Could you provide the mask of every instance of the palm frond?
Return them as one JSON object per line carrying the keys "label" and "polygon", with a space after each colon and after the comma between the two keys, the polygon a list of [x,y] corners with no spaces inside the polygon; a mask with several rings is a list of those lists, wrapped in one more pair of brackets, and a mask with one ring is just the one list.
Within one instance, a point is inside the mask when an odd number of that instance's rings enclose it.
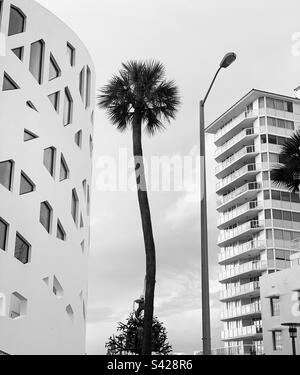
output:
{"label": "palm frond", "polygon": [[271,170],[271,179],[276,185],[281,186],[285,186],[293,192],[299,192],[300,180],[300,132],[299,130],[290,137],[282,147],[282,150],[279,157],[280,157],[281,164],[277,166]]}
{"label": "palm frond", "polygon": [[101,89],[97,98],[99,108],[105,109],[111,122],[116,125],[119,130],[123,131],[132,125],[134,112],[138,109],[141,116],[141,120],[148,134],[153,135],[158,130],[164,129],[163,121],[171,122],[169,121],[175,118],[177,109],[180,104],[178,89],[174,81],[165,81],[165,69],[162,63],[151,60],[145,62],[141,61],[131,61],[123,63],[118,75],[113,76],[106,86]]}

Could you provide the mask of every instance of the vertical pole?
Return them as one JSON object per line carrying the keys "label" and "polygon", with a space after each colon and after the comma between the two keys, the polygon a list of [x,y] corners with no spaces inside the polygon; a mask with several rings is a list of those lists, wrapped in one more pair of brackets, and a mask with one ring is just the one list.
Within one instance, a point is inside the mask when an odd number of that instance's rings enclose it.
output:
{"label": "vertical pole", "polygon": [[292,351],[293,355],[296,355],[296,341],[295,337],[292,337]]}
{"label": "vertical pole", "polygon": [[209,273],[208,250],[207,214],[207,205],[206,182],[206,174],[205,151],[205,125],[204,108],[205,102],[201,100],[200,105],[200,155],[201,175],[200,173],[201,185],[200,197],[201,203],[201,227],[200,231],[201,241],[201,268],[202,290],[202,323],[203,345],[203,355],[211,355],[211,338],[210,315],[209,281]]}

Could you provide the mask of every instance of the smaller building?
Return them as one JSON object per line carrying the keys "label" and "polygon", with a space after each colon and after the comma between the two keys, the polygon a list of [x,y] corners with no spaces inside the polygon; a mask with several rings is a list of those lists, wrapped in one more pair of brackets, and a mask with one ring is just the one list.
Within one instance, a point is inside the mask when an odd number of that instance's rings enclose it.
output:
{"label": "smaller building", "polygon": [[[281,325],[284,323],[300,323],[300,255],[296,254],[291,261],[292,267],[282,271],[263,276],[260,280],[261,284],[261,296],[262,310],[263,332],[264,350],[267,355],[292,355],[292,342],[288,328]],[[296,353],[300,355],[300,329],[298,329],[298,336],[296,340]]]}

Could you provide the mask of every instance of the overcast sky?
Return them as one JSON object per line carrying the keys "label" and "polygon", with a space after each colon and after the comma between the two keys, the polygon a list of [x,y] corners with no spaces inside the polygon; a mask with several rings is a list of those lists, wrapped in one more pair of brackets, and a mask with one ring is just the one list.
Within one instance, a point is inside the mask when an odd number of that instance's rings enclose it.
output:
{"label": "overcast sky", "polygon": [[[38,0],[46,7],[68,24],[79,36],[88,48],[94,61],[97,73],[97,87],[101,88],[120,67],[121,62],[133,59],[157,59],[166,66],[168,78],[177,80],[183,103],[177,118],[164,132],[144,141],[144,149],[146,157],[153,155],[184,155],[197,151],[198,139],[198,102],[206,90],[221,58],[227,51],[235,51],[238,56],[237,62],[221,74],[207,103],[207,125],[253,87],[293,96],[293,89],[300,84],[300,60],[293,38],[299,38],[300,25],[299,21],[300,7],[299,0],[243,0],[84,0]],[[144,266],[145,260],[142,233],[136,194],[132,192],[119,192],[105,193],[98,191],[96,182],[100,172],[96,164],[102,155],[117,156],[120,148],[126,148],[131,152],[131,134],[120,134],[111,125],[102,111],[96,110],[95,122],[94,184],[92,202],[92,239],[90,261],[87,345],[88,354],[105,354],[104,346],[107,339],[116,329],[117,322],[124,319],[132,310],[133,301],[143,292]],[[155,313],[166,325],[175,352],[191,353],[201,347],[200,259],[199,216],[199,203],[193,194],[170,192],[150,192],[150,198],[158,262],[156,305]],[[216,236],[215,187],[213,154],[215,150],[212,136],[207,136],[209,219],[213,347],[220,347],[219,295]]]}

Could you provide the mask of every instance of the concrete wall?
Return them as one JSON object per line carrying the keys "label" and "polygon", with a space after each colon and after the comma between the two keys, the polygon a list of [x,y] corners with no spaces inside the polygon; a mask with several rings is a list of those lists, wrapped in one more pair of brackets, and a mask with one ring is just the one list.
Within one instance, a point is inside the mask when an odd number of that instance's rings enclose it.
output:
{"label": "concrete wall", "polygon": [[[291,340],[289,336],[288,328],[282,327],[281,324],[287,322],[300,323],[300,314],[298,296],[298,291],[300,291],[300,265],[292,268],[268,275],[263,276],[261,279],[261,289],[262,311],[263,326],[264,348],[267,355],[288,355],[292,354]],[[283,351],[275,351],[273,347],[272,330],[282,330],[282,339]],[[270,298],[275,296],[280,297],[280,316],[271,316],[271,305]],[[297,353],[300,354],[300,329],[298,329],[297,348]]]}
{"label": "concrete wall", "polygon": [[[6,40],[6,54],[0,57],[0,161],[14,160],[14,167],[12,188],[10,192],[0,184],[0,217],[9,224],[6,252],[0,249],[0,350],[12,354],[85,354],[85,333],[86,329],[85,308],[87,300],[87,277],[89,242],[89,217],[87,199],[82,183],[84,179],[90,188],[92,167],[90,141],[93,132],[92,117],[94,107],[95,75],[93,64],[86,49],[76,35],[63,23],[51,13],[32,0],[3,0],[0,29]],[[31,43],[43,39],[45,47],[42,84],[38,83],[29,71],[30,48]],[[10,7],[11,4],[19,7],[26,16],[26,32],[7,37]],[[91,87],[91,104],[87,109],[79,93],[79,76],[82,69],[88,65],[92,72]],[[16,232],[20,233],[31,245],[31,258],[29,263],[24,265],[14,257],[14,252]],[[15,291],[27,299],[27,306],[25,315],[13,320],[10,315],[10,307]],[[53,210],[51,230],[49,234],[40,223],[40,203],[48,200]],[[64,128],[63,122],[64,90],[66,86],[69,90],[73,100],[73,110],[72,123]],[[56,147],[55,174],[53,178],[43,164],[44,148]],[[21,169],[35,183],[36,191],[25,195],[19,195]],[[50,52],[61,69],[61,76],[51,81],[48,80]],[[71,215],[71,197],[73,188],[77,193],[79,202],[78,225],[75,224]],[[18,85],[20,90],[2,91],[2,82],[5,71]],[[69,167],[69,178],[61,183],[59,177],[61,153]],[[54,109],[47,95],[60,91],[60,109],[58,114]],[[71,67],[67,54],[67,41],[76,49],[75,65]],[[59,240],[56,235],[56,227],[58,217],[66,233],[66,241]],[[63,288],[63,294],[60,298],[53,293],[53,282],[55,276]],[[35,134],[39,137],[29,142],[23,141],[24,128]],[[78,130],[82,130],[82,148],[75,144],[74,137]],[[24,45],[23,62],[11,50]],[[36,112],[25,104],[30,100],[38,110]],[[70,305],[73,311],[73,317],[67,313],[66,308]],[[80,227],[80,213],[83,218],[83,228]]]}

